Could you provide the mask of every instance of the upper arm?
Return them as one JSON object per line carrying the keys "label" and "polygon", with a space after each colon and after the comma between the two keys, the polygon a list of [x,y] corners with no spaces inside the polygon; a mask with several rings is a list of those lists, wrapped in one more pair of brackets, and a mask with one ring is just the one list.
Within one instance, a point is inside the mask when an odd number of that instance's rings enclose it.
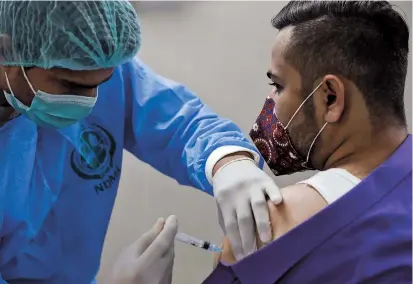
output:
{"label": "upper arm", "polygon": [[203,190],[211,194],[214,192],[206,174],[206,163],[211,154],[220,147],[227,146],[236,146],[248,149],[252,151],[256,150],[238,127],[232,122],[219,116],[208,107],[192,92],[184,86],[163,77],[154,72],[140,61],[136,59],[123,68],[123,78],[125,82],[125,101],[126,107],[124,141],[125,149],[132,153],[142,161],[149,164],[162,173],[173,178],[183,185],[189,185]]}
{"label": "upper arm", "polygon": [[[302,223],[314,215],[327,206],[327,203],[315,189],[305,184],[295,184],[281,189],[283,200],[282,204],[276,205],[270,201],[268,201],[268,207],[270,216],[270,220],[272,228],[273,240],[277,239],[298,225]],[[233,263],[236,261],[227,237],[225,237],[223,241],[223,253],[217,255],[214,264],[215,266],[220,260],[228,263]],[[257,247],[261,249],[264,245],[259,239],[258,233],[257,235]]]}
{"label": "upper arm", "polygon": [[322,197],[314,188],[305,184],[296,184],[291,186],[286,187],[281,190],[283,198],[283,202],[276,206],[270,201],[268,205],[274,240],[280,237],[298,225],[302,223],[328,205]]}

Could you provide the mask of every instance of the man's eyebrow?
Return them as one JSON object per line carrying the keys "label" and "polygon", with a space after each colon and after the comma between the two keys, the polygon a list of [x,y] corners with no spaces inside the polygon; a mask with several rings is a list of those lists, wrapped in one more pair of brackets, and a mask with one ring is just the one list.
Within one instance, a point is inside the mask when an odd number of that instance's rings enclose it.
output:
{"label": "man's eyebrow", "polygon": [[99,83],[95,84],[85,84],[77,82],[72,81],[67,79],[59,79],[66,84],[70,85],[71,87],[83,89],[92,89],[96,88],[100,85],[108,81],[112,78],[113,74],[113,72],[111,75]]}

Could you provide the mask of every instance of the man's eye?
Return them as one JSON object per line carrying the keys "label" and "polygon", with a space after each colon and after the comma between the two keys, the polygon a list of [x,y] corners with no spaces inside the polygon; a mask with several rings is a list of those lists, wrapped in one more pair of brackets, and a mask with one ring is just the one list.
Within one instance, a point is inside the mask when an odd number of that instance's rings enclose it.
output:
{"label": "man's eye", "polygon": [[269,83],[269,85],[274,87],[275,89],[275,93],[278,93],[282,91],[283,87],[280,85],[274,82],[270,82],[272,83]]}

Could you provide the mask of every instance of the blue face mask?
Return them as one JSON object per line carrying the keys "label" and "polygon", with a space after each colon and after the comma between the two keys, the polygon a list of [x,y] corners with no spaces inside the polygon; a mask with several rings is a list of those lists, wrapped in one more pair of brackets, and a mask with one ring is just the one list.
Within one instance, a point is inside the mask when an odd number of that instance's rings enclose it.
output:
{"label": "blue face mask", "polygon": [[17,111],[25,115],[39,126],[53,128],[63,128],[73,124],[86,117],[90,114],[97,100],[98,95],[95,97],[89,97],[74,95],[69,95],[49,94],[43,91],[39,90],[36,92],[28,79],[24,69],[22,68],[24,76],[29,86],[35,95],[30,107],[25,105],[15,97],[9,82],[7,74],[5,73],[6,82],[11,93],[4,91],[5,97],[9,104]]}

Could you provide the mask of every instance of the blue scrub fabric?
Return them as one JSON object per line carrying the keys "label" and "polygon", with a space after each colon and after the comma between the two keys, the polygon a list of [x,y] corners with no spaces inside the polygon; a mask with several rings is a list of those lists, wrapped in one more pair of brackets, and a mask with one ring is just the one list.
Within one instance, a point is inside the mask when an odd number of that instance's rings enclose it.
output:
{"label": "blue scrub fabric", "polygon": [[188,89],[155,73],[137,58],[115,69],[113,78],[99,88],[99,99],[90,116],[74,125],[57,131],[38,127],[26,117],[20,116],[0,127],[0,219],[0,278],[13,283],[74,284],[92,283],[98,271],[104,240],[118,188],[122,167],[122,153],[124,148],[144,162],[183,185],[192,186],[212,195],[212,188],[205,175],[205,163],[210,154],[219,147],[229,145],[241,146],[256,151],[235,124],[218,116],[206,106]]}

